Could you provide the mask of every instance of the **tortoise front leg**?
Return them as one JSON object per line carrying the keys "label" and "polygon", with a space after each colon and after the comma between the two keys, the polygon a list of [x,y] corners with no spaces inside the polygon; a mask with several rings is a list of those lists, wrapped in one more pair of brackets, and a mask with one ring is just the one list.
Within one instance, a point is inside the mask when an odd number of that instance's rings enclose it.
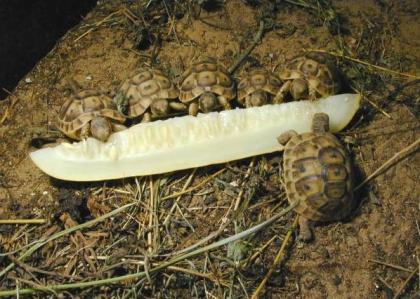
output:
{"label": "tortoise front leg", "polygon": [[293,130],[289,130],[285,132],[281,134],[281,135],[277,137],[277,141],[283,146],[284,146],[288,143],[291,138],[297,135],[297,132]]}
{"label": "tortoise front leg", "polygon": [[284,102],[285,95],[290,91],[291,83],[290,79],[289,81],[288,79],[282,86],[275,97],[274,96],[273,103],[275,104],[279,104]]}
{"label": "tortoise front leg", "polygon": [[228,100],[223,96],[219,96],[218,99],[218,100],[220,104],[223,108],[225,110],[230,110],[231,108],[231,106]]}
{"label": "tortoise front leg", "polygon": [[90,122],[89,122],[83,126],[80,130],[80,138],[81,140],[86,139],[89,137],[90,133]]}
{"label": "tortoise front leg", "polygon": [[309,220],[306,218],[302,216],[299,216],[299,239],[305,242],[312,240],[313,236],[311,228],[311,224]]}
{"label": "tortoise front leg", "polygon": [[127,127],[121,124],[112,122],[111,124],[112,130],[113,132],[117,132],[122,131],[126,129],[127,129]]}
{"label": "tortoise front leg", "polygon": [[174,101],[170,102],[169,101],[169,105],[173,110],[177,111],[181,111],[182,112],[187,111],[187,107],[184,103],[176,102],[172,102]]}
{"label": "tortoise front leg", "polygon": [[142,118],[141,123],[151,122],[152,121],[152,117],[150,112],[145,112]]}
{"label": "tortoise front leg", "polygon": [[189,114],[193,116],[196,116],[197,115],[199,110],[199,106],[197,102],[195,100],[194,102],[190,103],[188,109]]}

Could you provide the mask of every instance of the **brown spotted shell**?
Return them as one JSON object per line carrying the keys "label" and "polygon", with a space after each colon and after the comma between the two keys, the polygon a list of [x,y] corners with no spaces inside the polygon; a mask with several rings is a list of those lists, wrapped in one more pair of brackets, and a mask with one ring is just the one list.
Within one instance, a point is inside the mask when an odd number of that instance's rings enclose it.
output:
{"label": "brown spotted shell", "polygon": [[302,216],[310,220],[326,222],[340,220],[347,216],[351,211],[354,205],[352,183],[352,171],[350,158],[344,148],[334,135],[330,133],[306,133],[293,136],[285,146],[283,161],[284,177],[284,182],[286,187],[286,191],[290,204],[300,199],[300,203],[294,209]]}
{"label": "brown spotted shell", "polygon": [[341,88],[341,79],[338,70],[335,65],[329,62],[324,56],[317,53],[309,53],[304,56],[298,57],[291,61],[291,62],[284,70],[280,72],[279,77],[282,81],[284,81],[302,78],[308,82],[309,88],[314,89],[318,94],[317,96],[325,97],[330,95],[337,94]]}
{"label": "brown spotted shell", "polygon": [[70,97],[66,98],[64,104],[62,105],[58,114],[58,120],[57,125],[60,131],[61,131],[66,135],[74,139],[80,140],[81,128],[96,117],[105,117],[115,121],[115,122],[122,123],[125,121],[125,117],[118,111],[116,106],[111,97],[94,90],[83,90]]}
{"label": "brown spotted shell", "polygon": [[275,95],[279,92],[282,84],[278,77],[272,73],[266,70],[261,68],[257,68],[250,71],[246,75],[238,84],[238,100],[240,104],[245,105],[245,98],[256,91],[262,90],[270,94]]}
{"label": "brown spotted shell", "polygon": [[138,70],[135,75],[125,81],[118,92],[122,93],[128,100],[128,106],[127,115],[130,117],[135,117],[143,115],[154,100],[163,99],[176,99],[179,93],[177,89],[167,76],[160,71],[155,69],[149,68]]}
{"label": "brown spotted shell", "polygon": [[225,97],[227,100],[231,100],[236,97],[235,83],[227,71],[224,67],[212,61],[204,61],[193,64],[182,76],[179,87],[180,91],[179,99],[180,97],[181,102],[186,103],[191,102],[205,92],[211,92],[217,95]]}

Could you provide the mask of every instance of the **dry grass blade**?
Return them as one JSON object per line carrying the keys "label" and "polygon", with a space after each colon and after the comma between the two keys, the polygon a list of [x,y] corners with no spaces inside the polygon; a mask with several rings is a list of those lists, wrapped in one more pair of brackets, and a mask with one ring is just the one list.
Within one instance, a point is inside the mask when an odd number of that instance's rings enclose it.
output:
{"label": "dry grass blade", "polygon": [[[43,246],[49,242],[56,239],[69,234],[76,231],[89,227],[95,224],[111,217],[115,215],[136,204],[137,203],[130,203],[114,210],[109,213],[90,221],[84,223],[79,225],[76,225],[67,229],[54,234],[49,237],[45,239],[41,239],[39,240],[19,257],[18,260],[22,261]],[[5,268],[0,272],[0,277],[3,276],[15,266],[15,263],[12,262]]]}
{"label": "dry grass blade", "polygon": [[399,76],[404,77],[412,78],[416,80],[420,79],[420,76],[407,73],[404,73],[392,70],[381,66],[375,65],[365,61],[342,54],[318,49],[308,49],[307,52],[315,52],[327,54],[335,57],[344,59],[369,67],[388,73]]}
{"label": "dry grass blade", "polygon": [[420,139],[417,139],[417,140],[405,148],[398,152],[391,158],[387,161],[380,167],[371,174],[361,183],[353,190],[357,191],[358,190],[371,180],[373,179],[381,173],[396,163],[397,163],[407,157],[411,154],[419,150]]}
{"label": "dry grass blade", "polygon": [[388,263],[383,262],[378,260],[367,260],[370,262],[375,263],[386,266],[392,268],[402,271],[409,272],[410,272],[411,274],[412,270],[402,267],[401,266]]}
{"label": "dry grass blade", "polygon": [[[255,226],[229,237],[193,251],[173,258],[153,268],[149,269],[148,273],[152,274],[160,271],[179,262],[193,257],[212,250],[227,244],[241,239],[258,232],[270,225],[286,214],[294,209],[299,202],[298,200],[291,205],[284,209],[280,212],[270,218]],[[122,276],[118,276],[106,279],[83,282],[71,284],[67,284],[49,285],[45,287],[55,291],[60,290],[84,288],[94,286],[108,285],[113,283],[146,277],[145,271]],[[12,296],[16,294],[16,290],[8,290],[4,291],[0,291],[0,297]],[[22,289],[18,291],[21,294],[31,294],[38,291],[35,289]],[[127,208],[134,204],[130,204],[123,207]]]}
{"label": "dry grass blade", "polygon": [[285,253],[285,249],[288,244],[291,237],[298,224],[298,222],[299,216],[296,216],[292,226],[290,230],[287,233],[275,258],[273,263],[269,270],[262,281],[253,294],[251,298],[252,299],[256,299],[260,297],[260,294],[264,288],[268,280],[269,279],[276,268],[282,261],[284,257]]}
{"label": "dry grass blade", "polygon": [[43,224],[47,222],[47,220],[45,219],[0,219],[0,225],[9,224]]}
{"label": "dry grass blade", "polygon": [[104,18],[100,21],[94,24],[94,27],[93,27],[89,29],[78,37],[73,41],[74,43],[78,41],[87,35],[94,30],[95,30],[95,28],[101,25],[106,22],[112,17],[117,14],[121,13],[121,9],[110,14]]}
{"label": "dry grass blade", "polygon": [[393,298],[394,299],[398,299],[410,281],[419,270],[419,267],[417,267],[417,268],[413,270],[407,278],[398,289]]}

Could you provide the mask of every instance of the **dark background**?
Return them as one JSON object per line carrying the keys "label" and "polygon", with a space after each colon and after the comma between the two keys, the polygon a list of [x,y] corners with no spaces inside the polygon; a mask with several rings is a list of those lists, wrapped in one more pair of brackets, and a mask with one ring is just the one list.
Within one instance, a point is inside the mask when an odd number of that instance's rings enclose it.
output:
{"label": "dark background", "polygon": [[83,17],[95,6],[97,0],[0,0],[0,100],[4,99],[7,95],[3,88],[12,91],[20,79],[33,68],[35,64],[53,48],[57,40],[67,32],[72,27],[79,23]]}

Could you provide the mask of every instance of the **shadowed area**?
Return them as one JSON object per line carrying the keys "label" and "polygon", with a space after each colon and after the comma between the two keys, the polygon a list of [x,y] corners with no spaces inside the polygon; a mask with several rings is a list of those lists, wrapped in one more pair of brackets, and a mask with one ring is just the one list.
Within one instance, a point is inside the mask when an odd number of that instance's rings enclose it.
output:
{"label": "shadowed area", "polygon": [[37,62],[51,50],[59,38],[65,34],[69,29],[79,23],[83,16],[96,5],[96,0],[67,0],[63,1],[49,0],[2,0],[0,6],[0,100],[3,100],[7,95],[3,88],[11,91],[22,77],[32,69]]}

